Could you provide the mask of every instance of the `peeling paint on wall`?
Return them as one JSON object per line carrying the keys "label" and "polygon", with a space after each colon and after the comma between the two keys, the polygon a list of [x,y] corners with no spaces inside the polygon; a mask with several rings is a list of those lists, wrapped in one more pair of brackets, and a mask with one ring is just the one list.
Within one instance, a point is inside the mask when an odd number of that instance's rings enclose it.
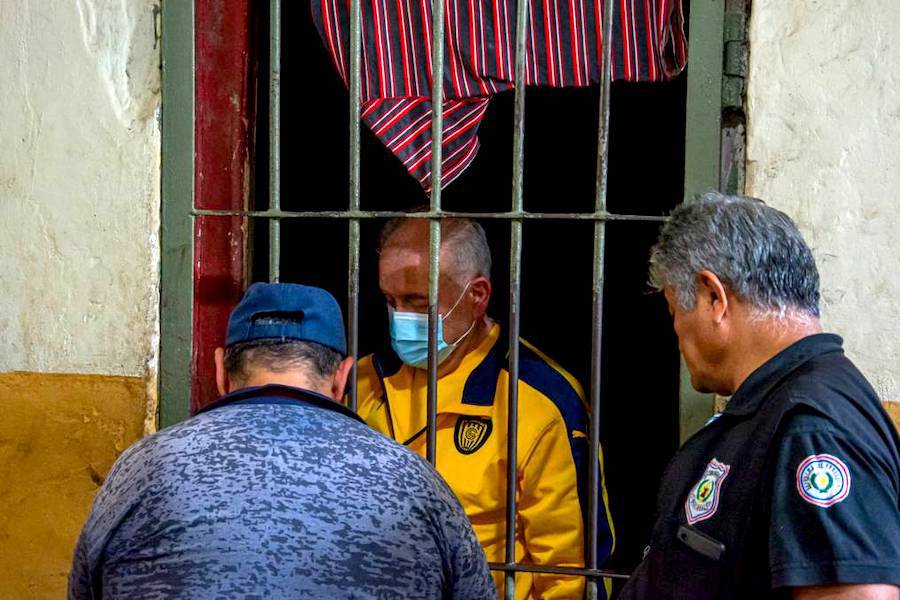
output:
{"label": "peeling paint on wall", "polygon": [[0,5],[0,231],[0,507],[0,598],[62,598],[75,540],[96,491],[116,457],[143,434],[155,428],[159,297],[160,135],[158,123],[160,54],[157,25],[158,0],[95,0],[57,1],[1,0]]}
{"label": "peeling paint on wall", "polygon": [[[84,44],[96,61],[98,72],[110,98],[112,107],[120,121],[129,128],[152,117],[158,103],[160,91],[159,42],[157,31],[157,18],[159,2],[151,0],[124,0],[117,2],[99,0],[77,0],[76,5],[78,10]],[[152,45],[147,43],[149,39],[153,41]]]}
{"label": "peeling paint on wall", "polygon": [[884,399],[900,399],[900,207],[900,3],[871,0],[805,0],[794,2],[779,0],[753,0],[750,31],[750,70],[747,97],[747,191],[792,215],[813,249],[822,275],[822,308],[825,327],[844,336],[847,353],[859,365]]}
{"label": "peeling paint on wall", "polygon": [[159,47],[156,28],[157,2],[145,0],[79,0],[75,2],[36,2],[5,0],[0,6],[0,123],[0,254],[5,260],[0,275],[0,371],[74,372],[153,377],[157,341],[160,142],[155,112],[159,103]]}

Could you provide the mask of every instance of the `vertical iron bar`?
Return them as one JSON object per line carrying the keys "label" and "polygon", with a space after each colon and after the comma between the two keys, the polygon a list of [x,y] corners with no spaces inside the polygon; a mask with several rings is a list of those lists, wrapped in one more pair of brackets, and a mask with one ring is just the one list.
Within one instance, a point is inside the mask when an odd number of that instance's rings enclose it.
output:
{"label": "vertical iron bar", "polygon": [[[591,407],[590,440],[589,521],[589,536],[587,568],[598,569],[598,511],[600,499],[600,471],[599,466],[600,444],[599,440],[600,420],[602,325],[605,255],[605,221],[596,221],[594,227],[594,262],[592,293],[593,299],[592,326]],[[610,94],[612,72],[612,30],[614,1],[606,0],[604,4],[598,135],[598,145],[595,212],[607,211],[607,184],[609,141]],[[598,599],[598,580],[592,576],[587,582],[588,600]]]}
{"label": "vertical iron bar", "polygon": [[[350,0],[350,25],[349,88],[350,96],[349,119],[349,159],[350,164],[349,181],[349,211],[358,211],[360,207],[360,135],[361,75],[360,71],[361,41],[361,17],[360,0]],[[352,217],[349,221],[349,259],[348,282],[348,353],[354,360],[349,379],[349,407],[355,412],[358,407],[357,384],[358,333],[360,249],[360,220]]]}
{"label": "vertical iron bar", "polygon": [[[270,0],[269,84],[269,210],[280,210],[280,167],[281,163],[280,150],[281,49],[281,0]],[[269,222],[269,281],[276,282],[280,280],[281,221],[277,218],[271,218]]]}
{"label": "vertical iron bar", "polygon": [[[517,472],[519,350],[521,291],[521,259],[523,240],[523,220],[515,219],[510,222],[510,262],[509,347],[509,369],[506,494],[506,535],[505,560],[508,565],[514,565],[516,561],[515,552],[517,501]],[[526,27],[529,1],[519,0],[517,4],[515,50],[515,97],[514,120],[512,198],[512,211],[521,213],[524,209],[523,191],[524,155],[525,75]],[[507,571],[505,575],[504,596],[506,600],[515,600],[515,571]]]}
{"label": "vertical iron bar", "polygon": [[[429,222],[429,302],[428,325],[427,400],[427,429],[426,456],[429,463],[436,466],[436,426],[437,404],[437,373],[438,369],[437,344],[439,321],[439,279],[441,236],[440,220],[432,218]],[[439,210],[439,195],[432,194],[431,210]],[[440,169],[439,162],[433,169]]]}
{"label": "vertical iron bar", "polygon": [[[437,352],[440,257],[441,237],[439,217],[430,219],[429,236],[429,334],[427,377],[427,439],[426,453],[428,461],[434,466],[436,459],[437,372],[438,368]],[[441,209],[442,119],[444,60],[444,0],[432,0],[432,157],[430,211],[438,213]]]}

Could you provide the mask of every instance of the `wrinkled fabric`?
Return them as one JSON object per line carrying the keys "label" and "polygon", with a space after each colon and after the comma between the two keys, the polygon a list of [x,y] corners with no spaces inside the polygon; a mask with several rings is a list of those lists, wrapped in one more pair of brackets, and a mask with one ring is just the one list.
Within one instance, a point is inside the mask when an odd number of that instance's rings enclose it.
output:
{"label": "wrinkled fabric", "polygon": [[[361,118],[427,191],[432,187],[431,118],[432,111],[431,2],[427,0],[360,0],[362,20],[361,77]],[[517,0],[445,0],[444,88],[441,186],[451,183],[472,162],[479,147],[477,131],[492,95],[514,88],[514,77]],[[586,86],[599,81],[602,61],[602,0],[530,0],[527,22],[525,84],[557,87]],[[687,57],[682,0],[618,0],[613,10],[613,79],[650,82],[669,80],[683,70]],[[345,85],[349,80],[349,0],[311,0],[312,17]]]}
{"label": "wrinkled fabric", "polygon": [[197,416],[137,443],[119,458],[98,495],[76,546],[68,598],[432,598],[491,598],[496,594],[481,550],[459,503],[428,463],[349,416],[294,401],[288,405],[261,404],[225,406]]}

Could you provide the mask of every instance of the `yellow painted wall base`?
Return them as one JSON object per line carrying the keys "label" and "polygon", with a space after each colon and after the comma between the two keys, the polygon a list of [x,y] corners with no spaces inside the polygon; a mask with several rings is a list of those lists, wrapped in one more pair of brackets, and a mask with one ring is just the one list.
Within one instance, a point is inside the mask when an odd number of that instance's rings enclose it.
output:
{"label": "yellow painted wall base", "polygon": [[899,432],[900,430],[900,401],[887,401],[883,403],[883,404],[888,414],[891,418]]}
{"label": "yellow painted wall base", "polygon": [[118,454],[142,436],[147,398],[145,381],[138,377],[31,373],[0,373],[0,591],[0,598],[63,598],[74,545],[95,493]]}

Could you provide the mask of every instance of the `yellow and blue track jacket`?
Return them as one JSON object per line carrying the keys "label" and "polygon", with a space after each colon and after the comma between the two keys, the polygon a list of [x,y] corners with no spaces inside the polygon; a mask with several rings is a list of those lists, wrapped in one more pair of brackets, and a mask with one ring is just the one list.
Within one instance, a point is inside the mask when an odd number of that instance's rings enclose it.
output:
{"label": "yellow and blue track jacket", "polygon": [[[589,416],[582,389],[574,377],[523,340],[520,345],[517,474],[516,562],[577,568],[584,565],[589,498]],[[466,355],[456,370],[438,379],[436,468],[459,497],[489,562],[505,562],[505,523],[509,371],[506,335],[501,338],[501,327],[495,324],[478,348]],[[425,457],[427,371],[402,364],[394,354],[363,357],[358,366],[358,413],[369,425]],[[582,577],[521,573],[517,574],[515,598],[582,598],[584,581]],[[593,467],[600,470],[598,551],[601,563],[613,550],[614,536],[603,478],[601,453]],[[503,574],[495,571],[494,580],[502,591]]]}

